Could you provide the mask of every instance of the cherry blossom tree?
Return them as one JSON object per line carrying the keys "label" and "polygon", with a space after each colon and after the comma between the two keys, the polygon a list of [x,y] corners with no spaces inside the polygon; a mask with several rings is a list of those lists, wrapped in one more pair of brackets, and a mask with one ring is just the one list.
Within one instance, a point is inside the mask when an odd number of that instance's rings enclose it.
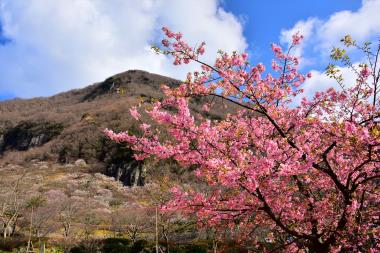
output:
{"label": "cherry blossom tree", "polygon": [[[249,64],[247,53],[219,51],[214,64],[204,63],[201,58],[205,51],[205,42],[193,48],[182,39],[182,34],[163,28],[166,37],[162,42],[162,47],[152,47],[157,52],[173,57],[175,66],[192,62],[199,63],[200,69],[188,74],[186,80],[177,88],[161,87],[167,98],[150,106],[141,104],[131,108],[131,115],[141,123],[142,136],[133,136],[127,132],[115,133],[108,129],[104,132],[114,141],[128,143],[135,152],[135,158],[141,160],[150,157],[160,160],[170,158],[185,166],[191,167],[198,178],[209,185],[206,191],[186,186],[172,188],[173,198],[167,203],[166,208],[179,210],[184,213],[196,213],[199,223],[219,229],[227,227],[243,242],[252,244],[259,251],[314,252],[379,252],[379,230],[380,129],[378,125],[380,117],[379,106],[379,46],[372,52],[369,43],[359,47],[348,35],[343,41],[346,46],[362,49],[369,62],[358,65],[351,64],[344,50],[334,49],[333,56],[336,60],[341,60],[357,74],[357,80],[346,86],[339,77],[338,68],[329,66],[327,73],[342,84],[340,89],[330,88],[323,92],[317,92],[312,99],[303,98],[299,105],[294,104],[295,98],[303,95],[302,83],[312,74],[304,75],[298,72],[299,59],[292,55],[292,50],[302,41],[302,35],[294,34],[292,43],[286,51],[276,44],[271,44],[275,58],[269,71],[260,63],[256,65]],[[211,120],[189,109],[189,103],[196,97],[202,97],[204,111],[212,109],[214,99],[222,99],[228,106],[235,105],[240,109],[219,120]],[[142,120],[141,114],[148,114],[155,124],[148,124]],[[163,134],[171,138],[162,138]]]}

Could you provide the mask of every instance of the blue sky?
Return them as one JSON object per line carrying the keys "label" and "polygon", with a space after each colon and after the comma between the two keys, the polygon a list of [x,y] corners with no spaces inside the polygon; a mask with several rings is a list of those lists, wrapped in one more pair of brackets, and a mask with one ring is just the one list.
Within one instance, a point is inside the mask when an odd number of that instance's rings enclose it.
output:
{"label": "blue sky", "polygon": [[9,42],[10,42],[9,39],[8,40],[4,34],[3,33],[2,24],[0,21],[0,45],[3,45]]}
{"label": "blue sky", "polygon": [[285,48],[292,32],[301,31],[305,36],[305,43],[297,52],[303,61],[301,68],[305,71],[312,71],[314,77],[305,84],[306,96],[334,84],[323,75],[323,70],[329,61],[328,53],[333,45],[337,45],[340,38],[347,33],[352,34],[358,41],[375,40],[380,36],[380,23],[377,18],[380,11],[380,0],[320,0],[316,1],[298,0],[285,1],[277,0],[266,1],[250,0],[83,0],[29,0],[1,0],[0,6],[0,100],[18,97],[48,96],[58,92],[81,87],[103,80],[109,76],[130,69],[139,69],[183,79],[186,72],[198,67],[193,65],[180,68],[172,66],[170,59],[153,54],[149,48],[151,44],[161,40],[160,26],[166,25],[177,31],[182,31],[189,43],[198,43],[205,40],[207,55],[204,60],[211,63],[218,49],[245,51],[249,52],[253,63],[263,62],[267,65],[271,60],[270,42],[281,43]]}
{"label": "blue sky", "polygon": [[257,59],[263,61],[262,57],[267,60],[267,56],[269,45],[272,41],[278,43],[280,34],[282,30],[292,28],[299,20],[306,20],[312,17],[316,17],[320,19],[327,19],[333,14],[337,12],[346,10],[355,11],[361,7],[361,0],[320,0],[316,1],[300,0],[283,1],[279,0],[264,1],[254,0],[225,0],[222,5],[229,11],[244,20],[244,35],[248,41],[250,50],[258,50],[263,55]]}

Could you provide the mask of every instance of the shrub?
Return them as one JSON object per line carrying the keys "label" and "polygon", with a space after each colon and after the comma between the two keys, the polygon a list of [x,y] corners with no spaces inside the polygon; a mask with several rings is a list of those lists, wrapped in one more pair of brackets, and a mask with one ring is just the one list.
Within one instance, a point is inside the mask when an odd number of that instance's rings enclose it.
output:
{"label": "shrub", "polygon": [[106,253],[131,253],[130,248],[129,246],[130,242],[128,239],[120,238],[108,238],[104,240],[104,243],[101,252]]}
{"label": "shrub", "polygon": [[22,237],[9,237],[5,239],[4,238],[0,239],[0,253],[1,251],[2,250],[7,251],[11,251],[16,248],[26,245],[27,241],[26,242],[26,238]]}
{"label": "shrub", "polygon": [[140,252],[147,247],[148,243],[146,240],[137,240],[133,245],[130,250],[129,253],[138,253]]}
{"label": "shrub", "polygon": [[80,246],[78,246],[71,248],[70,253],[85,253],[87,252],[85,247],[82,245]]}

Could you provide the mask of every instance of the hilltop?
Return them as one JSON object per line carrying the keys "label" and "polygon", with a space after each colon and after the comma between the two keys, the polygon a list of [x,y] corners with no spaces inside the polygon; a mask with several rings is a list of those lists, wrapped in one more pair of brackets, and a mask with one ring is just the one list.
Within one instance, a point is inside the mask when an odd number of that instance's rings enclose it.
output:
{"label": "hilltop", "polygon": [[[147,250],[154,248],[154,207],[168,197],[170,187],[176,185],[195,184],[204,188],[201,181],[195,179],[190,169],[183,167],[171,160],[157,162],[150,160],[142,162],[134,160],[132,151],[126,145],[113,143],[102,132],[106,128],[138,134],[140,130],[139,125],[129,114],[129,108],[140,103],[147,108],[153,101],[160,101],[163,97],[160,87],[163,83],[173,88],[182,82],[174,79],[138,70],[131,70],[110,77],[101,82],[86,87],[65,92],[49,97],[42,97],[30,99],[16,99],[0,102],[0,202],[2,206],[0,213],[0,232],[3,238],[0,242],[0,249],[10,250],[27,246],[30,222],[30,203],[36,200],[40,203],[34,214],[34,243],[41,246],[64,248],[66,253],[70,249],[83,249],[96,249],[107,247],[107,240],[116,240],[117,245],[112,247],[121,247],[119,240],[127,239],[133,241],[126,248],[135,246],[142,242],[149,244],[141,246]],[[205,252],[193,245],[193,240],[201,240],[213,237],[212,231],[200,232],[191,219],[184,219],[176,214],[160,214],[159,225],[166,247],[174,241],[178,247],[196,247],[196,252]],[[235,109],[232,104],[226,105],[220,100],[214,98],[212,110],[205,112],[200,108],[207,98],[191,99],[190,107],[193,112],[216,120]]]}
{"label": "hilltop", "polygon": [[[62,164],[72,163],[79,159],[83,159],[87,164],[91,164],[94,171],[104,173],[122,181],[126,185],[144,185],[145,181],[146,169],[143,164],[133,160],[131,151],[126,146],[113,143],[106,138],[102,132],[106,127],[118,131],[129,131],[135,133],[139,131],[138,123],[129,115],[129,108],[142,102],[148,103],[162,99],[163,95],[160,88],[163,83],[173,88],[180,84],[179,80],[139,70],[130,70],[110,77],[101,82],[93,84],[84,88],[72,90],[49,97],[42,97],[30,99],[14,99],[0,103],[0,164],[21,164],[34,160],[54,162]],[[226,110],[219,100],[215,100],[213,108],[206,116],[213,118],[219,118]],[[199,105],[200,100],[194,100],[191,105],[193,112],[204,114]]]}

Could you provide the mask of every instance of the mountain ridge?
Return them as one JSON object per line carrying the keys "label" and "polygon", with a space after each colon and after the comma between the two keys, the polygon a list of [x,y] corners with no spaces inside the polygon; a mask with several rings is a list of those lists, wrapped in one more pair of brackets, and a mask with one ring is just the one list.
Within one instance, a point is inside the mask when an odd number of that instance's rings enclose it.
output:
{"label": "mountain ridge", "polygon": [[102,129],[111,128],[119,130],[138,129],[137,124],[130,119],[128,108],[137,103],[142,97],[148,100],[155,98],[163,98],[159,87],[163,83],[173,86],[177,85],[181,82],[174,79],[140,70],[129,70],[110,77],[101,82],[95,83],[80,89],[75,89],[59,93],[49,97],[40,97],[28,99],[14,99],[0,102],[0,163],[24,163],[32,160],[51,161],[63,163],[71,163],[79,159],[84,160],[88,163],[97,165],[103,172],[123,181],[127,186],[134,182],[140,184],[144,183],[142,169],[141,163],[135,163],[131,153],[128,149],[110,141],[103,135]]}
{"label": "mountain ridge", "polygon": [[[104,136],[103,131],[106,127],[118,131],[128,131],[134,134],[139,134],[139,124],[129,115],[129,108],[142,102],[145,106],[164,97],[160,87],[163,83],[174,88],[182,82],[175,79],[139,70],[129,70],[110,77],[101,82],[95,83],[86,87],[59,93],[49,97],[41,97],[29,99],[17,99],[0,102],[0,164],[9,163],[24,163],[33,160],[50,161],[62,163],[73,163],[80,158],[93,166],[96,170],[121,180],[127,185],[135,184],[143,185],[145,181],[146,167],[141,163],[136,163],[129,148],[121,144],[114,143]],[[212,119],[217,119],[229,111],[220,99],[213,99],[214,106],[210,112],[204,112],[200,107],[208,98],[192,99],[190,107],[193,112],[201,114]]]}

